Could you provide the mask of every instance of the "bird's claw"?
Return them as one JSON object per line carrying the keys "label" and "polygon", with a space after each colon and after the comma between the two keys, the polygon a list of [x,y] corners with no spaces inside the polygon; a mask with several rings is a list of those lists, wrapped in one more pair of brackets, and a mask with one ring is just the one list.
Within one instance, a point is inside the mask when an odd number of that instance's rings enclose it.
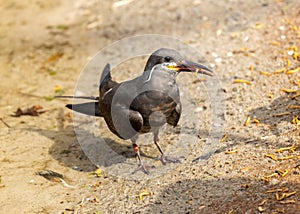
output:
{"label": "bird's claw", "polygon": [[156,167],[154,166],[153,166],[145,164],[138,164],[140,165],[136,168],[138,169],[136,169],[131,173],[133,174],[137,172],[138,171],[142,171],[146,174],[149,175],[150,174],[150,170],[148,169],[152,169]]}
{"label": "bird's claw", "polygon": [[177,157],[179,158],[170,156],[163,155],[158,159],[163,163],[161,164],[166,165],[168,163],[181,163],[180,158],[184,158],[183,156]]}

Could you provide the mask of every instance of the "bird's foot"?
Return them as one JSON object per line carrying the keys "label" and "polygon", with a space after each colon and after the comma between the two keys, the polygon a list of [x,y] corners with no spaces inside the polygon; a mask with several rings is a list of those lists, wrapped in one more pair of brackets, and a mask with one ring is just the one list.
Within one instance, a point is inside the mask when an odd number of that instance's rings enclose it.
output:
{"label": "bird's foot", "polygon": [[183,156],[177,157],[179,158],[170,156],[163,155],[158,159],[163,163],[161,164],[166,165],[168,163],[181,163],[180,158],[184,158]]}
{"label": "bird's foot", "polygon": [[142,171],[146,174],[149,175],[150,173],[150,169],[156,168],[155,167],[155,166],[142,163],[140,164],[139,164],[138,168],[133,171],[132,174],[136,173],[138,171]]}

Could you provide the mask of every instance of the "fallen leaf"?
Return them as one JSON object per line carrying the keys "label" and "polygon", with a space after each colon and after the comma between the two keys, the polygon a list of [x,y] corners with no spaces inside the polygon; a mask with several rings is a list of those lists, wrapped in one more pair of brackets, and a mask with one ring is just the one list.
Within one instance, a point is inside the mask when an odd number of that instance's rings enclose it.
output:
{"label": "fallen leaf", "polygon": [[282,44],[280,42],[276,41],[272,41],[268,43],[275,46],[280,46]]}
{"label": "fallen leaf", "polygon": [[248,85],[251,85],[251,82],[247,80],[241,79],[236,79],[232,82],[235,83],[244,83]]}
{"label": "fallen leaf", "polygon": [[277,161],[277,159],[275,155],[271,154],[265,154],[264,157],[267,157],[272,159],[276,161]]}
{"label": "fallen leaf", "polygon": [[57,25],[56,28],[60,30],[65,30],[69,29],[69,26],[65,25],[61,24],[63,25]]}
{"label": "fallen leaf", "polygon": [[300,124],[300,120],[299,122],[298,116],[296,117],[292,120],[292,124],[297,125],[295,126],[299,126]]}
{"label": "fallen leaf", "polygon": [[97,177],[98,177],[102,176],[102,172],[103,172],[101,168],[99,167],[93,172],[91,173],[96,176]]}
{"label": "fallen leaf", "polygon": [[248,126],[251,119],[251,117],[249,115],[244,123],[244,126]]}
{"label": "fallen leaf", "polygon": [[46,60],[45,61],[44,63],[49,63],[57,60],[63,56],[63,53],[59,52],[57,53],[56,53],[52,55]]}
{"label": "fallen leaf", "polygon": [[287,63],[287,67],[290,67],[291,65],[291,60],[287,59],[286,61]]}
{"label": "fallen leaf", "polygon": [[148,190],[142,190],[140,194],[139,195],[139,200],[142,201],[144,196],[150,196],[151,194],[152,193],[148,192]]}
{"label": "fallen leaf", "polygon": [[275,151],[276,153],[280,153],[284,151],[291,151],[292,153],[299,147],[295,146],[290,146],[292,147],[286,147],[280,148]]}
{"label": "fallen leaf", "polygon": [[282,112],[284,113],[274,114],[273,117],[279,117],[287,115],[290,115],[292,113],[288,112]]}
{"label": "fallen leaf", "polygon": [[279,174],[281,177],[285,177],[288,173],[290,171],[286,170],[285,171],[279,170],[274,171]]}
{"label": "fallen leaf", "polygon": [[238,149],[234,149],[234,150],[225,151],[225,154],[231,154],[239,152],[238,151]]}
{"label": "fallen leaf", "polygon": [[286,157],[281,157],[277,158],[277,160],[282,161],[283,160],[287,160],[296,158],[298,156],[284,156]]}
{"label": "fallen leaf", "polygon": [[278,74],[282,73],[286,71],[286,68],[284,67],[278,70],[276,70],[272,73],[274,74]]}
{"label": "fallen leaf", "polygon": [[24,115],[35,116],[39,116],[41,114],[46,112],[46,110],[42,110],[43,108],[43,107],[39,105],[35,105],[31,107],[24,110],[23,110],[20,108],[18,108],[14,114],[10,116],[17,117],[19,117]]}
{"label": "fallen leaf", "polygon": [[260,29],[263,28],[264,24],[260,22],[258,23],[256,23],[255,27],[256,29]]}
{"label": "fallen leaf", "polygon": [[282,193],[280,196],[277,192],[275,195],[277,201],[281,201],[286,198],[291,197],[291,196],[296,194],[296,191],[289,193]]}
{"label": "fallen leaf", "polygon": [[300,67],[298,67],[298,68],[290,70],[288,70],[287,69],[286,74],[292,74],[296,73],[300,71]]}
{"label": "fallen leaf", "polygon": [[257,118],[253,118],[253,122],[257,124],[260,124],[260,122]]}
{"label": "fallen leaf", "polygon": [[291,105],[286,108],[288,109],[300,109],[300,105]]}
{"label": "fallen leaf", "polygon": [[282,89],[283,92],[288,93],[294,93],[298,91],[299,90],[291,89]]}
{"label": "fallen leaf", "polygon": [[266,193],[270,193],[279,192],[285,192],[289,191],[289,188],[280,188],[278,189],[273,189],[266,191]]}
{"label": "fallen leaf", "polygon": [[269,199],[264,199],[261,203],[257,204],[260,206],[264,205],[268,200]]}
{"label": "fallen leaf", "polygon": [[294,200],[288,200],[284,201],[280,201],[281,204],[294,204],[297,202]]}
{"label": "fallen leaf", "polygon": [[269,72],[265,71],[260,71],[260,74],[268,76],[272,76],[273,74]]}
{"label": "fallen leaf", "polygon": [[220,141],[221,142],[225,142],[225,141],[227,138],[227,134],[225,133]]}
{"label": "fallen leaf", "polygon": [[64,91],[61,86],[57,85],[54,87],[54,91],[56,95],[61,95],[65,92]]}
{"label": "fallen leaf", "polygon": [[265,211],[265,209],[264,209],[260,206],[258,206],[258,211],[261,212]]}

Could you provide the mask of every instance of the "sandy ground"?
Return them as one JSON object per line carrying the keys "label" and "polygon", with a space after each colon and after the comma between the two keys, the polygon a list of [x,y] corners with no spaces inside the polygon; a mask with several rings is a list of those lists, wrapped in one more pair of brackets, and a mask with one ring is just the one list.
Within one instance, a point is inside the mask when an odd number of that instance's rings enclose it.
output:
{"label": "sandy ground", "polygon": [[[0,6],[0,71],[1,75],[0,96],[0,168],[0,213],[300,213],[300,172],[299,112],[299,79],[300,4],[299,0],[209,1],[196,0],[180,1],[120,1],[87,1],[1,1]],[[141,173],[141,179],[136,181],[114,176],[106,167],[100,167],[101,173],[94,173],[97,168],[88,158],[77,141],[73,126],[73,116],[64,106],[69,100],[49,99],[57,94],[72,95],[80,73],[87,62],[102,48],[122,38],[147,33],[162,34],[174,36],[197,49],[205,63],[213,68],[221,84],[225,99],[222,103],[226,107],[224,137],[219,143],[217,151],[206,161],[192,162],[195,158],[200,156],[208,134],[211,116],[209,98],[197,90],[199,82],[195,76],[182,75],[179,79],[196,100],[195,112],[200,112],[202,124],[196,145],[186,159],[159,177],[148,179]],[[104,136],[113,143],[111,147],[121,148],[125,158],[135,160],[129,143],[110,135],[103,121],[99,120],[101,129],[94,136]],[[46,112],[37,116],[12,117],[17,108],[26,109],[36,105],[42,106]],[[36,173],[44,170],[51,170],[63,175],[70,188],[57,180],[48,180]],[[164,141],[171,144],[178,132],[170,128],[165,134]],[[144,151],[147,162],[160,163],[152,159],[158,155],[146,147]],[[140,73],[127,63],[123,65],[132,73]],[[118,74],[116,67],[115,77],[121,81],[127,74]],[[238,79],[248,80],[246,83],[233,83]],[[90,95],[98,95],[92,85]],[[137,61],[142,68],[144,62]],[[199,79],[201,83],[211,81]],[[182,121],[178,127],[185,127]],[[244,124],[249,116],[249,124]]]}

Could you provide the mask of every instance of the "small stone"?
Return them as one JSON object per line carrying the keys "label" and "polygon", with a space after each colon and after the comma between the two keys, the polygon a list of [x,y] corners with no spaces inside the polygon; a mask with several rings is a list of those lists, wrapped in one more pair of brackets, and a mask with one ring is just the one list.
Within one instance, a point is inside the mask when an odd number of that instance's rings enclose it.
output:
{"label": "small stone", "polygon": [[281,38],[283,40],[287,39],[286,38],[286,36],[285,35],[281,35],[280,39]]}
{"label": "small stone", "polygon": [[233,56],[233,53],[231,52],[227,52],[227,56],[229,57]]}
{"label": "small stone", "polygon": [[216,64],[217,63],[221,63],[222,62],[222,58],[219,57],[215,59]]}
{"label": "small stone", "polygon": [[72,169],[77,170],[80,168],[77,166],[72,166]]}
{"label": "small stone", "polygon": [[220,29],[216,31],[217,36],[219,36],[224,32],[222,31],[224,30]]}

